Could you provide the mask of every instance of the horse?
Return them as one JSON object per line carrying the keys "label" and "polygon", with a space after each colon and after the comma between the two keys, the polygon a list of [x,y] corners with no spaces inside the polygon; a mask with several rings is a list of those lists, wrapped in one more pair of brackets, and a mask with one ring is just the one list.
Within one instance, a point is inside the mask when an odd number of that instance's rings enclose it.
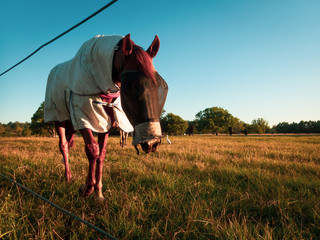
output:
{"label": "horse", "polygon": [[189,136],[193,135],[194,129],[194,125],[190,124],[188,128],[188,134]]}
{"label": "horse", "polygon": [[120,130],[120,145],[122,148],[126,146],[127,142],[127,139],[129,135],[129,133],[124,131],[121,129]]}
{"label": "horse", "polygon": [[[54,122],[55,129],[59,137],[59,148],[64,160],[66,182],[70,182],[72,177],[69,164],[68,153],[74,142],[75,131],[80,131],[85,144],[85,152],[89,162],[88,174],[84,184],[80,185],[79,192],[81,196],[88,196],[95,192],[99,200],[103,200],[102,185],[103,164],[106,156],[106,147],[110,129],[115,122],[123,130],[127,132],[135,130],[132,143],[138,152],[139,144],[145,153],[155,152],[160,144],[162,135],[159,120],[167,95],[168,85],[155,69],[153,63],[153,58],[157,55],[160,45],[160,38],[156,35],[152,43],[146,51],[131,40],[130,33],[125,36],[109,36],[99,35],[85,42],[80,48],[74,58],[58,65],[51,70],[48,77],[44,110],[45,122]],[[99,133],[96,141],[93,132]]]}

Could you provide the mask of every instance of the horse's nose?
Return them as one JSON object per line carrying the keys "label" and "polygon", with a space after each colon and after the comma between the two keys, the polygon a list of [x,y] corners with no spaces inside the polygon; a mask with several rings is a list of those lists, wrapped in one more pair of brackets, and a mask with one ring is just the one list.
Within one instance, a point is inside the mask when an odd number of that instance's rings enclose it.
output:
{"label": "horse's nose", "polygon": [[156,152],[157,148],[160,144],[161,143],[161,139],[159,138],[155,138],[153,139],[152,139],[148,141],[141,143],[141,146],[144,152],[148,154],[148,153],[152,152]]}

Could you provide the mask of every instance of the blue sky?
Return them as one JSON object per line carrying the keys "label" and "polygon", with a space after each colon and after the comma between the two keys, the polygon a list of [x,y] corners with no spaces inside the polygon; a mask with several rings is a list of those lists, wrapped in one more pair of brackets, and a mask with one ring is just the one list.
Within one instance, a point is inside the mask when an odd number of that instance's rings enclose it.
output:
{"label": "blue sky", "polygon": [[[161,44],[159,52],[154,61],[155,67],[168,83],[169,89],[165,110],[181,116],[184,120],[193,120],[198,112],[210,107],[217,106],[226,109],[234,116],[248,123],[257,118],[265,118],[271,126],[280,122],[298,122],[302,120],[320,120],[320,1],[316,0],[224,0],[176,1],[119,0],[114,5],[79,27],[41,50],[31,58],[0,78],[0,123],[7,123],[11,121],[30,122],[33,114],[44,99],[47,76],[50,70],[57,64],[72,58],[83,42],[96,35],[125,35],[129,32],[137,45],[148,48],[155,35],[159,36]],[[98,0],[38,1],[13,0],[0,2],[0,72],[4,71],[28,55],[40,46],[74,25],[109,2]]]}

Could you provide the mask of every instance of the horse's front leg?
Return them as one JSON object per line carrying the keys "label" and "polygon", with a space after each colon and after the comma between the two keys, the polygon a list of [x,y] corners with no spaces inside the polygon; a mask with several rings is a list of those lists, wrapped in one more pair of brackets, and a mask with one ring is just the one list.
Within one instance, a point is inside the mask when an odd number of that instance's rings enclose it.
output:
{"label": "horse's front leg", "polygon": [[96,173],[95,172],[96,181],[95,190],[99,199],[104,201],[104,197],[102,193],[102,176],[103,166],[106,154],[106,149],[109,133],[99,133],[98,135],[99,151],[100,149],[98,160],[97,158]]}
{"label": "horse's front leg", "polygon": [[96,163],[99,156],[99,145],[96,141],[90,129],[81,129],[80,131],[83,137],[85,144],[85,150],[87,157],[89,161],[89,167],[88,174],[86,179],[86,183],[80,187],[79,191],[81,195],[85,196],[89,196],[93,191],[96,184],[95,169],[96,171]]}

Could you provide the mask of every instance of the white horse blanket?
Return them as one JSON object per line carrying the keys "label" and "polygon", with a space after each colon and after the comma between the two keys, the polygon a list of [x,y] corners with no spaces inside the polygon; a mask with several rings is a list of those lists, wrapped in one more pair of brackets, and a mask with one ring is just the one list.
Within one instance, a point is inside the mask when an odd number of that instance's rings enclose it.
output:
{"label": "white horse blanket", "polygon": [[[119,88],[112,82],[112,71],[114,51],[117,49],[117,44],[124,37],[120,36],[108,36],[98,35],[83,44],[73,59],[58,65],[52,69],[49,75],[47,83],[44,110],[44,118],[45,122],[56,121],[62,122],[71,119],[73,126],[76,131],[81,129],[88,128],[95,132],[107,132],[111,127],[111,120],[101,104],[95,102],[103,102],[98,94],[105,93],[103,94],[118,92]],[[122,130],[126,132],[132,132],[133,128],[122,110],[120,96],[115,102],[114,113],[115,121]]]}

